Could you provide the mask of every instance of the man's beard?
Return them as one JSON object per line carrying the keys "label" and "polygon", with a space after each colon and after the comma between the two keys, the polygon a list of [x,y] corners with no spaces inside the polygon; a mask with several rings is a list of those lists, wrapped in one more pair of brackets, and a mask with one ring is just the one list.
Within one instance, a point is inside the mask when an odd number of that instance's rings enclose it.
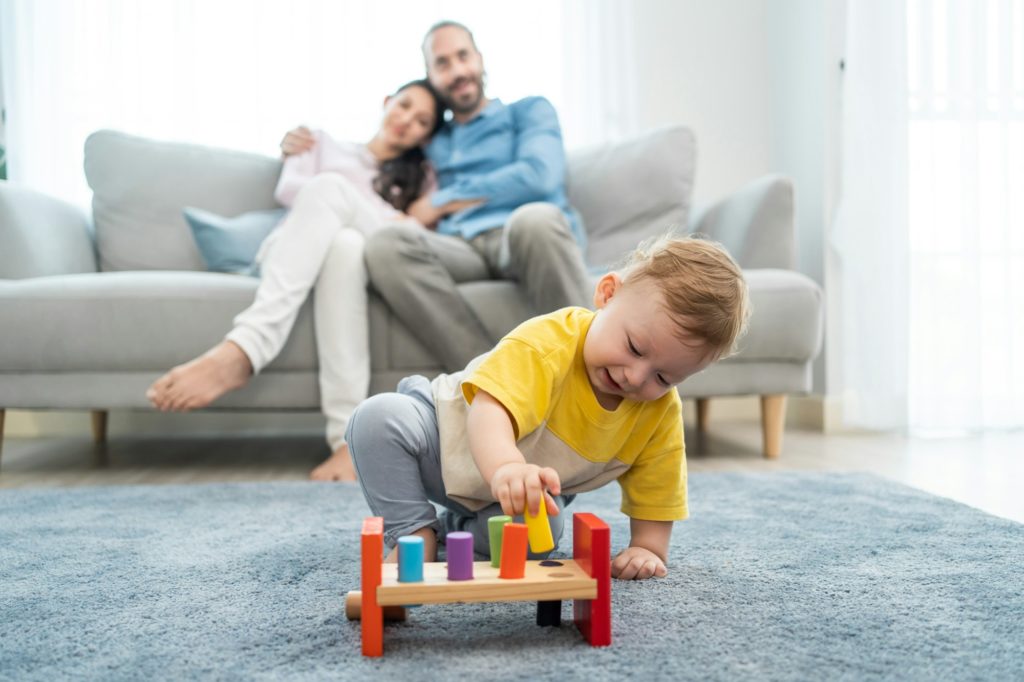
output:
{"label": "man's beard", "polygon": [[[459,114],[472,112],[479,104],[483,97],[483,76],[473,78],[466,78],[456,81],[444,94],[445,103],[452,112]],[[470,101],[462,100],[457,100],[452,91],[460,85],[468,81],[476,84],[476,92],[474,97]]]}

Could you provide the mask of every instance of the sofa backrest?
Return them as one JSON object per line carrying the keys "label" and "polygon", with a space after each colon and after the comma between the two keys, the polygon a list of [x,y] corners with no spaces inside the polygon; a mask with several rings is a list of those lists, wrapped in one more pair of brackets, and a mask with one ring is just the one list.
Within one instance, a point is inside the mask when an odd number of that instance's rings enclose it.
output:
{"label": "sofa backrest", "polygon": [[[163,269],[176,270],[202,270],[206,269],[181,212],[185,206],[193,206],[226,216],[277,207],[273,195],[282,162],[261,155],[181,143],[157,141],[105,129],[91,134],[85,144],[85,175],[93,194],[93,220],[102,271]],[[568,153],[567,188],[570,200],[583,216],[589,239],[586,262],[595,267],[614,264],[641,240],[670,228],[685,229],[690,209],[695,153],[694,135],[682,126],[661,128],[626,141]]]}
{"label": "sofa backrest", "polygon": [[656,129],[628,140],[573,151],[568,154],[567,191],[570,202],[583,216],[588,236],[586,262],[593,270],[613,266],[645,239],[668,231],[687,232],[696,161],[696,148],[693,133],[684,126],[669,126]]}
{"label": "sofa backrest", "polygon": [[260,155],[187,144],[157,141],[108,130],[100,130],[86,139],[84,159],[86,179],[93,192],[93,217],[101,270],[206,270],[205,266],[182,214],[183,206],[196,206],[229,217],[251,210],[276,208],[273,193],[281,165],[279,160]]}

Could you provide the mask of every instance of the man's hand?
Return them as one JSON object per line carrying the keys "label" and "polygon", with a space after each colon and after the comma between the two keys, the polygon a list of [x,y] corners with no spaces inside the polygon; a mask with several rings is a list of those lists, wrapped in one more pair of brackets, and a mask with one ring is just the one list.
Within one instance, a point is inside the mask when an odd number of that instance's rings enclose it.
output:
{"label": "man's hand", "polygon": [[668,572],[664,562],[654,553],[642,547],[632,546],[625,549],[616,556],[611,564],[611,573],[612,577],[624,580],[640,580],[655,577],[664,577]]}
{"label": "man's hand", "polygon": [[286,133],[280,144],[283,157],[300,154],[312,149],[315,144],[315,138],[310,130],[304,126],[300,126]]}
{"label": "man's hand", "polygon": [[406,210],[407,214],[415,219],[425,226],[432,227],[442,218],[450,214],[484,203],[484,199],[471,199],[451,201],[439,207],[432,206],[430,195],[423,195],[410,204]]}
{"label": "man's hand", "polygon": [[406,212],[409,216],[415,219],[421,224],[427,227],[433,227],[444,214],[439,209],[432,206],[430,194],[425,194],[414,201],[407,207]]}
{"label": "man's hand", "polygon": [[560,495],[560,480],[556,471],[549,467],[542,468],[536,465],[518,462],[511,462],[498,467],[491,480],[491,491],[496,500],[501,504],[503,512],[510,516],[521,515],[528,508],[532,516],[538,513],[542,496],[544,497],[548,515],[557,515],[559,511],[551,494]]}
{"label": "man's hand", "polygon": [[462,200],[454,200],[442,206],[441,210],[447,215],[467,209],[481,204],[486,201],[483,199],[464,199]]}

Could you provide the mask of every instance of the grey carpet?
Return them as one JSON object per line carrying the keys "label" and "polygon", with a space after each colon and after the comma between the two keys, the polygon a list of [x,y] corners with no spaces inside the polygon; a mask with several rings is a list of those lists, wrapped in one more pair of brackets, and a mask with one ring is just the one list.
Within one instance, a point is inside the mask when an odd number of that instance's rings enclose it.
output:
{"label": "grey carpet", "polygon": [[[406,623],[386,627],[384,659],[366,660],[359,655],[358,626],[342,616],[342,594],[357,585],[358,528],[367,510],[355,485],[298,483],[90,488],[0,492],[0,677],[19,680],[84,679],[451,679],[480,680],[561,678],[599,680],[1023,679],[1024,673],[1024,526],[872,476],[783,472],[778,474],[704,474],[691,476],[692,519],[677,527],[667,579],[613,583],[613,647],[588,648],[573,627],[536,628],[533,604],[421,606]],[[581,496],[569,510],[594,511],[613,525],[613,551],[627,541],[628,521],[618,513],[616,487]]]}

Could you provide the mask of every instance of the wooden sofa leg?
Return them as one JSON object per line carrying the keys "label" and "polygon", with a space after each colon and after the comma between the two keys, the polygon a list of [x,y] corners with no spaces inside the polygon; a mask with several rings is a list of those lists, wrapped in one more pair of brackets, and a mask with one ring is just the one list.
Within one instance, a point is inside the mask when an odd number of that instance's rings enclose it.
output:
{"label": "wooden sofa leg", "polygon": [[782,442],[785,423],[786,405],[787,395],[761,395],[761,417],[763,441],[763,453],[765,458],[773,459],[778,458],[781,453]]}
{"label": "wooden sofa leg", "polygon": [[93,440],[94,462],[97,467],[104,467],[109,465],[109,460],[107,448],[107,437],[108,411],[104,410],[93,410],[91,413],[91,421]]}
{"label": "wooden sofa leg", "polygon": [[107,438],[108,410],[93,410],[91,413],[91,420],[93,440],[95,445],[105,445]]}
{"label": "wooden sofa leg", "polygon": [[707,430],[710,398],[697,398],[696,401],[697,423],[697,428],[699,432],[704,432]]}

